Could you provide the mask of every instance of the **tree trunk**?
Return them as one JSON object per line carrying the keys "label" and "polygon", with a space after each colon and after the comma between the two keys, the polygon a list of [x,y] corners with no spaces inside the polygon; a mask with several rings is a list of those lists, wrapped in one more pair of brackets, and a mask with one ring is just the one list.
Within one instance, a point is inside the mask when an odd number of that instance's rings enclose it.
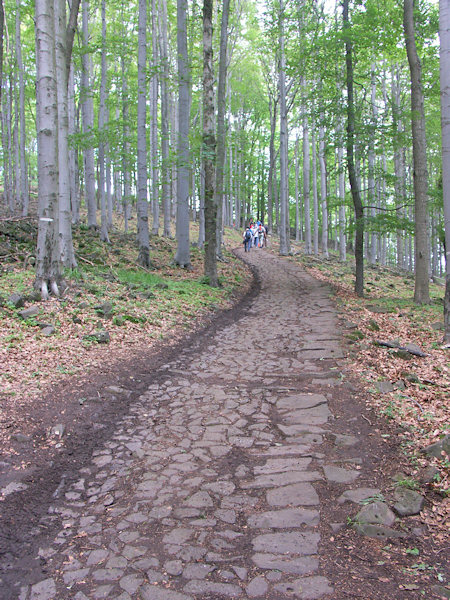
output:
{"label": "tree trunk", "polygon": [[355,122],[354,103],[353,80],[353,69],[352,44],[348,14],[348,10],[349,0],[343,0],[343,24],[345,44],[346,62],[347,104],[347,163],[350,183],[355,214],[355,260],[356,266],[355,289],[356,294],[360,297],[364,297],[364,216],[363,207],[356,175],[354,160],[354,140]]}
{"label": "tree trunk", "polygon": [[147,152],[146,119],[147,114],[146,105],[146,97],[147,83],[146,79],[147,71],[147,0],[139,0],[138,52],[138,80],[137,135],[137,231],[139,252],[138,257],[138,262],[141,266],[150,267],[149,242],[148,211],[148,198],[147,185],[148,181],[147,172]]}
{"label": "tree trunk", "polygon": [[[80,216],[79,178],[77,152],[73,147],[69,147],[69,183],[70,191],[71,213],[71,218],[72,224],[78,224]],[[69,72],[68,95],[68,136],[74,135],[77,131],[76,114],[74,80],[73,63]]]}
{"label": "tree trunk", "polygon": [[289,221],[288,188],[288,167],[287,163],[288,153],[287,109],[286,98],[286,59],[285,55],[284,12],[284,0],[280,0],[279,7],[279,50],[280,54],[279,63],[279,78],[280,110],[280,194],[279,198],[280,206],[280,221],[279,225],[280,255],[284,256],[289,253],[289,243],[287,235],[287,229]]}
{"label": "tree trunk", "polygon": [[183,267],[190,267],[189,226],[189,186],[190,172],[189,165],[190,161],[189,150],[190,93],[190,75],[187,44],[187,0],[177,0],[177,46],[179,89],[178,114],[177,173],[177,205],[176,226],[177,248],[175,263]]}
{"label": "tree trunk", "polygon": [[73,247],[72,230],[72,217],[70,197],[70,181],[68,135],[68,84],[66,64],[67,39],[66,26],[66,9],[65,0],[55,0],[54,5],[56,53],[55,51],[57,85],[58,137],[57,136],[58,152],[59,184],[59,242],[62,264],[67,268],[75,268],[77,264]]}
{"label": "tree trunk", "polygon": [[426,151],[426,142],[423,92],[421,78],[421,64],[417,52],[415,40],[414,7],[414,0],[404,0],[404,27],[406,47],[411,77],[411,119],[413,154],[413,163],[414,167],[413,176],[415,203],[415,217],[414,221],[415,227],[415,284],[414,301],[418,304],[430,303],[429,290],[429,246],[428,185],[428,177]]}
{"label": "tree trunk", "polygon": [[101,214],[101,224],[100,239],[109,244],[106,196],[105,167],[105,141],[106,133],[105,129],[106,123],[106,81],[107,75],[106,52],[106,0],[102,0],[101,9],[102,33],[101,71],[100,80],[100,101],[98,115],[99,143],[98,153],[99,175],[99,186]]}
{"label": "tree trunk", "polygon": [[169,69],[168,52],[167,29],[167,0],[161,0],[161,7],[160,38],[160,53],[162,70],[161,85],[161,158],[162,194],[163,212],[164,216],[163,233],[164,237],[171,237],[170,219],[171,215],[171,202],[170,193],[171,187],[169,145],[170,140],[169,123]]}
{"label": "tree trunk", "polygon": [[205,173],[205,250],[204,263],[205,275],[212,287],[218,287],[216,226],[217,222],[217,207],[214,200],[215,196],[215,171],[216,143],[214,129],[214,89],[212,31],[212,10],[213,0],[204,0],[203,7],[203,154]]}
{"label": "tree trunk", "polygon": [[297,242],[300,241],[300,223],[299,200],[299,139],[297,135],[296,140],[294,153],[295,171],[295,205],[296,209],[295,216],[295,239]]}
{"label": "tree trunk", "polygon": [[121,58],[122,84],[122,109],[123,131],[122,167],[123,185],[123,194],[122,198],[124,219],[124,231],[128,232],[129,219],[132,200],[131,175],[130,170],[130,134],[129,111],[128,82],[125,62],[126,58],[123,54]]}
{"label": "tree trunk", "polygon": [[312,153],[312,177],[313,199],[313,253],[317,256],[319,252],[319,219],[318,200],[317,177],[317,153],[316,144],[315,129],[313,125],[311,137]]}
{"label": "tree trunk", "polygon": [[376,213],[376,197],[375,174],[375,135],[377,124],[376,88],[375,71],[375,66],[373,62],[371,64],[371,120],[369,132],[368,168],[368,206],[367,213],[371,218],[371,224],[368,243],[368,259],[371,264],[375,264],[377,256],[376,245],[376,237],[373,231],[374,224],[374,220]]}
{"label": "tree trunk", "polygon": [[150,137],[151,170],[152,174],[152,235],[159,235],[159,217],[160,213],[159,206],[159,191],[158,152],[158,93],[159,83],[157,71],[158,61],[157,12],[156,0],[152,0],[151,8],[152,12],[151,16],[152,30],[152,56],[151,69],[150,92],[150,108],[151,114]]}
{"label": "tree trunk", "polygon": [[442,161],[444,212],[446,281],[444,301],[444,340],[447,344],[450,343],[450,4],[445,0],[440,0],[440,18],[439,22],[440,42],[440,72],[441,94],[441,115],[442,137]]}
{"label": "tree trunk", "polygon": [[225,119],[226,97],[227,61],[228,25],[230,0],[223,0],[222,5],[221,35],[220,40],[219,63],[218,91],[217,96],[217,132],[215,186],[215,202],[217,209],[217,245],[218,257],[222,256],[223,207],[224,191],[224,175],[226,142]]}
{"label": "tree trunk", "polygon": [[59,295],[58,284],[60,277],[60,270],[58,236],[58,132],[57,91],[55,60],[55,29],[53,0],[35,0],[36,55],[37,71],[37,111],[38,171],[38,232],[35,288],[40,290],[43,300],[48,298],[49,288],[55,295]]}
{"label": "tree trunk", "polygon": [[20,192],[20,205],[22,208],[22,215],[26,216],[28,213],[29,197],[27,175],[26,146],[25,102],[24,75],[24,68],[22,58],[20,28],[20,1],[16,0],[16,56],[18,73],[19,103],[19,113],[20,129],[19,142],[20,170],[19,181],[17,182]]}
{"label": "tree trunk", "polygon": [[91,55],[89,49],[89,26],[88,22],[89,8],[89,0],[83,0],[82,9],[83,50],[82,59],[82,96],[84,100],[82,104],[83,132],[85,137],[84,142],[89,142],[89,146],[84,149],[85,177],[85,199],[88,215],[88,228],[97,229],[95,181],[96,177],[95,171],[94,150],[92,143],[94,119],[94,109],[91,85],[92,69],[92,64]]}
{"label": "tree trunk", "polygon": [[306,113],[305,103],[303,107],[304,112],[303,117],[303,193],[304,215],[305,243],[305,254],[310,255],[312,249],[311,230],[310,207],[310,150],[309,143],[308,120]]}
{"label": "tree trunk", "polygon": [[319,139],[319,155],[320,177],[320,192],[322,219],[322,254],[327,258],[329,257],[328,248],[328,217],[327,194],[327,175],[326,170],[325,147],[325,133],[323,125],[324,117],[323,113],[320,114]]}
{"label": "tree trunk", "polygon": [[269,231],[273,231],[273,212],[275,191],[274,180],[275,158],[275,136],[276,130],[277,108],[277,100],[274,100],[269,89],[269,103],[270,125],[269,157],[268,189],[268,225]]}

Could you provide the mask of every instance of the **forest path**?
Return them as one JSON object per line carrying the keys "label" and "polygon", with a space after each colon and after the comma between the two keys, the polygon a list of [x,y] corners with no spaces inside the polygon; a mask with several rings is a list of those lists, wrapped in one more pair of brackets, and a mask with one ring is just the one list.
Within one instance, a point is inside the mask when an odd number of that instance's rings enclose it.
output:
{"label": "forest path", "polygon": [[325,523],[320,513],[362,475],[360,463],[372,469],[371,458],[359,459],[361,439],[352,435],[361,425],[350,406],[335,419],[329,407],[350,394],[340,379],[339,362],[343,358],[337,314],[327,286],[317,281],[294,264],[257,248],[244,257],[257,270],[262,289],[241,318],[185,349],[176,358],[162,366],[155,383],[139,396],[107,442],[93,454],[91,462],[81,469],[74,483],[49,508],[47,519],[61,518],[61,530],[39,552],[43,566],[42,580],[20,588],[19,600],[98,600],[204,600],[262,598],[273,600],[339,598],[325,574],[319,558],[325,535],[332,535],[329,507]]}

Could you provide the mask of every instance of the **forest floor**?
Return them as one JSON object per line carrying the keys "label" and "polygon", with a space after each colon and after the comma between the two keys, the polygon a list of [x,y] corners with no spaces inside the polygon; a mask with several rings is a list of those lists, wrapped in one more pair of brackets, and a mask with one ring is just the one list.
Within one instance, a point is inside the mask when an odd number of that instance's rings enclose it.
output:
{"label": "forest floor", "polygon": [[[176,246],[172,240],[152,239],[152,271],[134,268],[136,253],[133,235],[113,234],[113,244],[106,250],[93,234],[83,230],[75,242],[80,267],[71,277],[62,299],[44,305],[31,295],[33,227],[24,221],[13,232],[0,229],[0,253],[8,245],[8,252],[3,252],[0,285],[1,352],[0,475],[2,525],[0,559],[2,596],[14,598],[12,582],[35,572],[37,551],[44,537],[54,533],[54,523],[43,532],[38,526],[51,504],[102,443],[108,440],[117,423],[127,415],[128,408],[152,382],[153,373],[202,335],[211,335],[246,312],[259,287],[245,265],[228,251],[220,268],[222,288],[214,291],[204,284],[200,251],[193,249],[193,271],[185,271],[169,265]],[[448,401],[449,383],[448,350],[442,347],[439,328],[442,288],[432,287],[433,304],[416,308],[411,301],[413,281],[406,276],[384,269],[368,269],[366,299],[357,299],[351,291],[352,268],[337,261],[304,256],[297,247],[286,262],[298,263],[317,279],[330,283],[342,319],[348,356],[342,374],[352,393],[347,402],[333,406],[345,423],[357,409],[361,414],[357,426],[367,437],[366,451],[378,460],[370,487],[379,488],[387,495],[399,484],[422,492],[427,505],[418,517],[410,517],[421,532],[416,538],[383,543],[358,536],[350,525],[331,535],[327,530],[321,540],[331,571],[325,575],[335,584],[335,598],[395,598],[449,597],[443,586],[448,576],[440,566],[448,550],[448,459],[425,457],[420,450],[443,437],[448,425]],[[417,344],[427,356],[417,357],[374,344],[375,340]],[[25,307],[37,305],[40,313],[23,319],[8,300],[13,293],[25,295]],[[322,521],[333,522],[338,518],[334,503],[324,501]],[[372,595],[365,595],[359,586],[369,577]],[[232,233],[228,240],[229,249],[238,245],[241,236]],[[98,343],[97,333],[107,331],[110,343]],[[56,331],[47,336],[42,325],[52,326]],[[394,388],[378,386],[380,381],[389,381]],[[46,568],[42,556],[39,564],[44,574]],[[399,592],[392,596],[392,581]]]}

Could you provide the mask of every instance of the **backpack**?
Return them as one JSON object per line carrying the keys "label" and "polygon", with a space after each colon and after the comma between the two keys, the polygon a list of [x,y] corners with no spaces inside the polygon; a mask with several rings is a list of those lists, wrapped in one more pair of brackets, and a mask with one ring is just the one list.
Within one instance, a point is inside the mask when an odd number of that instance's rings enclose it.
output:
{"label": "backpack", "polygon": [[251,232],[248,228],[245,233],[245,240],[250,240],[252,236]]}

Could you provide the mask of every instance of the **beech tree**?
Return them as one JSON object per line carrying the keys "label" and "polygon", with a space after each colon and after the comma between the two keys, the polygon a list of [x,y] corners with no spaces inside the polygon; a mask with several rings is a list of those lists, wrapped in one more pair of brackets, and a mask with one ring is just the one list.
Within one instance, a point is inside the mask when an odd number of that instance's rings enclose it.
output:
{"label": "beech tree", "polygon": [[189,267],[191,263],[189,247],[189,181],[190,177],[189,164],[189,130],[190,110],[189,91],[190,83],[188,57],[186,20],[187,16],[187,0],[177,0],[177,45],[179,88],[177,162],[178,167],[177,180],[177,204],[176,223],[177,251],[175,258],[176,264],[183,267]]}
{"label": "beech tree", "polygon": [[440,18],[439,22],[440,42],[440,73],[441,95],[442,152],[442,176],[444,208],[445,261],[446,265],[445,294],[444,301],[444,342],[450,343],[450,5],[444,0],[440,0]]}
{"label": "beech tree", "polygon": [[204,261],[205,275],[212,287],[218,287],[217,258],[217,207],[215,201],[215,174],[216,144],[214,122],[214,87],[212,34],[213,36],[212,17],[213,0],[204,0],[203,7],[203,137],[202,153],[204,162],[205,192],[205,241],[204,245],[205,249]]}

